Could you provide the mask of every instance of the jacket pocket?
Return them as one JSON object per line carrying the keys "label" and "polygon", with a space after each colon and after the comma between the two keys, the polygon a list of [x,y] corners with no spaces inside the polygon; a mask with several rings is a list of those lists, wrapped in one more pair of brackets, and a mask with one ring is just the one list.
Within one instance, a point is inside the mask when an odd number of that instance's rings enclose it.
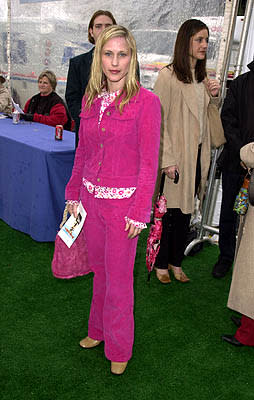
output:
{"label": "jacket pocket", "polygon": [[129,111],[124,112],[124,110],[122,114],[118,113],[120,112],[112,114],[111,119],[112,123],[110,128],[111,132],[114,136],[133,135],[134,131],[136,130],[135,127],[136,122],[135,121],[135,115],[133,112]]}

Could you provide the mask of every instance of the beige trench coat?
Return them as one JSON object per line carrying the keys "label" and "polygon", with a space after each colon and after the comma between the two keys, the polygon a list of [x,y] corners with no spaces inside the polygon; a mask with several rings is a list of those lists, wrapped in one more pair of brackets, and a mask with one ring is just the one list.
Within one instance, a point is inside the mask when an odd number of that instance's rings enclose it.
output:
{"label": "beige trench coat", "polygon": [[[242,237],[237,254],[233,272],[232,281],[228,301],[228,307],[253,319],[254,319],[254,207],[250,205],[247,212],[245,219]],[[242,148],[240,153],[242,161],[250,168],[254,168],[254,142],[246,145]]]}
{"label": "beige trench coat", "polygon": [[[197,99],[195,88],[193,84],[185,84],[177,79],[171,68],[163,68],[160,72],[154,87],[154,92],[160,97],[162,109],[161,143],[160,152],[159,169],[178,164],[180,177],[177,185],[166,176],[164,188],[164,194],[167,199],[167,208],[180,208],[183,213],[192,213],[194,210],[194,198],[195,184],[196,166],[200,133],[200,128]],[[209,102],[219,104],[219,98],[211,98],[205,89],[204,112],[204,134],[202,142],[201,159],[201,181],[199,193],[201,200],[203,195],[210,163],[211,146],[209,124],[213,122],[208,120],[207,109]],[[159,188],[159,176],[156,188]]]}

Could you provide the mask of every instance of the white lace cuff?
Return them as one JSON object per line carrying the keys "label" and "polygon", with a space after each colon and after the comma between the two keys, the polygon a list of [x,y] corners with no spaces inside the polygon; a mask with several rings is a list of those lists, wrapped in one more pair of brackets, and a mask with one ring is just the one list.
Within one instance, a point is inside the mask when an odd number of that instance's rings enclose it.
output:
{"label": "white lace cuff", "polygon": [[148,227],[147,226],[146,223],[144,223],[137,221],[131,219],[126,216],[125,217],[125,221],[129,223],[134,225],[136,227],[140,229],[144,229]]}
{"label": "white lace cuff", "polygon": [[68,204],[75,205],[73,204],[79,205],[79,201],[73,200],[68,200],[64,203],[67,205]]}

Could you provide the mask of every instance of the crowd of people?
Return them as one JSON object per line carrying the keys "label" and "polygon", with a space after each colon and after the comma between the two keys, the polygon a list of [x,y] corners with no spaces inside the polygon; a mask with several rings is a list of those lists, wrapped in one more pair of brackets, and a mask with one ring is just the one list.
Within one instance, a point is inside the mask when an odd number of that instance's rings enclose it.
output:
{"label": "crowd of people", "polygon": [[[138,236],[150,221],[153,194],[163,172],[165,176],[164,194],[167,200],[167,211],[164,216],[160,249],[155,262],[156,277],[165,285],[171,282],[170,271],[181,284],[191,281],[182,268],[187,236],[196,196],[203,200],[210,163],[211,147],[211,128],[214,124],[214,114],[207,112],[211,104],[220,105],[220,82],[207,76],[206,59],[209,38],[209,29],[205,23],[197,19],[191,19],[184,22],[178,31],[172,61],[160,71],[152,93],[140,86],[136,44],[130,31],[117,23],[113,15],[108,11],[99,10],[94,13],[88,27],[88,40],[95,45],[88,53],[82,54],[70,60],[66,90],[67,107],[62,99],[55,93],[56,77],[52,71],[43,71],[38,78],[39,93],[27,101],[22,118],[54,126],[60,123],[71,130],[71,119],[75,121],[76,143],[77,147],[72,175],[66,189],[66,199],[69,213],[76,217],[80,200],[88,213],[83,228],[87,248],[89,265],[93,274],[93,294],[88,325],[88,335],[79,342],[82,348],[89,349],[104,343],[105,356],[111,361],[111,372],[118,375],[124,372],[131,357],[134,340],[133,295],[133,272]],[[253,119],[254,61],[249,65],[250,71],[232,82],[222,108],[222,121],[225,133],[226,143],[218,161],[222,174],[223,195],[221,208],[219,244],[220,256],[212,271],[214,278],[223,278],[234,262],[237,219],[233,211],[233,204],[246,172],[242,166],[240,156],[248,167],[254,167],[254,124]],[[249,207],[245,225],[246,230],[237,253],[228,306],[242,314],[241,320],[235,319],[238,329],[236,335],[223,335],[222,339],[236,346],[254,345],[253,278],[253,207]]]}
{"label": "crowd of people", "polygon": [[[67,84],[66,99],[77,125],[78,144],[72,176],[66,188],[66,197],[69,213],[77,215],[78,201],[82,201],[88,211],[84,229],[90,267],[94,273],[93,295],[88,326],[88,335],[79,343],[82,348],[90,349],[104,342],[105,355],[111,362],[111,373],[123,374],[131,357],[134,338],[133,303],[133,269],[138,235],[150,219],[151,201],[154,188],[164,172],[166,176],[164,190],[168,208],[164,216],[160,249],[155,262],[157,278],[163,283],[171,283],[170,270],[178,281],[185,283],[191,281],[182,270],[182,264],[191,215],[194,209],[195,196],[203,197],[209,169],[212,144],[211,133],[215,116],[208,112],[211,103],[218,106],[220,102],[220,82],[208,78],[206,68],[206,56],[209,38],[209,29],[201,20],[193,19],[184,22],[178,31],[172,62],[161,70],[154,87],[154,94],[142,88],[139,83],[135,40],[129,31],[117,24],[111,13],[98,11],[92,18],[89,27],[89,40],[94,42],[95,46],[90,52],[70,60]],[[225,175],[224,166],[229,167],[223,156],[226,151],[240,170],[240,147],[253,140],[253,122],[247,116],[249,109],[247,105],[249,93],[243,92],[245,102],[238,107],[233,108],[230,98],[235,82],[225,101],[222,118],[227,143],[220,158],[220,167]],[[223,335],[223,340],[235,345],[253,345],[253,308],[238,307],[237,295],[233,304],[229,299],[229,307],[243,314],[241,319],[234,318],[240,327],[235,335]],[[226,260],[231,265],[233,261],[236,231],[236,218],[234,214],[234,227],[231,222],[231,235],[225,246],[220,239],[220,258],[212,272],[215,278],[225,277],[225,269],[219,272],[219,263]],[[220,230],[229,210],[224,197],[221,215]],[[237,184],[230,196],[232,203],[243,180],[243,174],[239,175]],[[228,245],[232,247],[232,253],[227,257],[222,256]],[[231,149],[231,140],[237,143],[237,148]],[[233,130],[244,131],[244,138]],[[227,119],[235,129],[227,128]],[[239,109],[245,112],[245,116],[239,115]],[[230,111],[235,118],[226,116]],[[174,180],[177,174],[179,183]],[[246,126],[241,126],[243,119]]]}

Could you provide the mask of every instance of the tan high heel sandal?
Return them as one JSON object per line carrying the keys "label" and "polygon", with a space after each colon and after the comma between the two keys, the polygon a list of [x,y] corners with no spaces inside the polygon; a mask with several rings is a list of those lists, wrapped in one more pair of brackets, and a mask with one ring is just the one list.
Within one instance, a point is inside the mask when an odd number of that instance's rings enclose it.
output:
{"label": "tan high heel sandal", "polygon": [[190,281],[190,280],[187,276],[183,271],[179,272],[176,272],[174,266],[173,266],[169,264],[168,267],[169,270],[172,270],[174,275],[175,279],[183,283],[186,283]]}
{"label": "tan high heel sandal", "polygon": [[86,348],[87,349],[92,348],[98,346],[101,342],[101,341],[93,339],[88,336],[87,337],[80,341],[80,343],[79,343],[82,348]]}
{"label": "tan high heel sandal", "polygon": [[116,375],[120,375],[123,374],[127,366],[128,362],[115,362],[111,361],[111,373]]}
{"label": "tan high heel sandal", "polygon": [[170,274],[169,276],[169,271],[168,271],[165,269],[162,270],[166,272],[167,273],[161,273],[160,270],[161,269],[155,268],[156,276],[159,281],[164,284],[166,284],[171,283]]}

